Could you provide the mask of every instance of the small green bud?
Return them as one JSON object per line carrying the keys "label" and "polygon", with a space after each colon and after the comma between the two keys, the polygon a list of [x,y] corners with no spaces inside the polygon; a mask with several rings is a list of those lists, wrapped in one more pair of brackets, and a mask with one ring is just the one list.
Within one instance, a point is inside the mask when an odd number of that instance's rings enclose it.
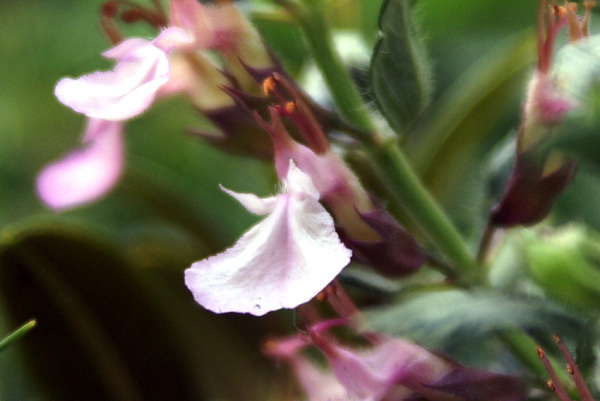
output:
{"label": "small green bud", "polygon": [[569,305],[584,310],[595,309],[600,310],[600,237],[581,225],[572,225],[548,235],[542,235],[528,234],[524,244],[524,252],[532,277],[548,294]]}

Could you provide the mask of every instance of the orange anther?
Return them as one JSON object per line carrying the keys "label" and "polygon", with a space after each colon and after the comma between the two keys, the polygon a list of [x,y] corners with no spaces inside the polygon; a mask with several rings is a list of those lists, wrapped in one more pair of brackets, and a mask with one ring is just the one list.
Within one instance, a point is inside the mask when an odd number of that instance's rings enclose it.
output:
{"label": "orange anther", "polygon": [[574,371],[573,367],[569,364],[567,364],[566,367],[567,372],[571,375],[574,375]]}
{"label": "orange anther", "polygon": [[290,101],[285,104],[285,111],[290,114],[295,112],[296,110],[296,105],[294,102]]}
{"label": "orange anther", "polygon": [[276,87],[276,82],[272,76],[269,76],[263,81],[262,86],[265,96],[268,96]]}
{"label": "orange anther", "polygon": [[543,359],[545,356],[543,349],[540,347],[537,348],[538,357],[541,359]]}

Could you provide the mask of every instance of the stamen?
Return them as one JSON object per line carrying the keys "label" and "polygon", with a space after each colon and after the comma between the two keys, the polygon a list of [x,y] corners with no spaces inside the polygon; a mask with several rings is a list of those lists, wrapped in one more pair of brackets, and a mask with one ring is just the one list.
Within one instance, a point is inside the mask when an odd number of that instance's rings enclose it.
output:
{"label": "stamen", "polygon": [[589,36],[589,29],[588,29],[590,17],[591,17],[591,9],[595,7],[597,2],[593,1],[585,1],[584,4],[586,11],[583,18],[581,22],[581,30],[582,34],[585,38]]}
{"label": "stamen", "polygon": [[564,5],[565,13],[567,21],[568,29],[569,41],[572,42],[581,39],[583,36],[576,13],[577,8],[577,4],[575,3],[565,1]]}
{"label": "stamen", "polygon": [[295,103],[290,101],[285,104],[285,111],[290,114],[296,112],[296,107]]}
{"label": "stamen", "polygon": [[262,82],[262,86],[265,96],[269,96],[272,91],[274,91],[275,87],[276,87],[276,83],[273,77],[269,76]]}
{"label": "stamen", "polygon": [[578,368],[574,360],[563,341],[562,341],[558,335],[554,334],[553,336],[554,340],[558,347],[561,353],[567,362],[567,372],[572,376],[574,380],[579,393],[581,397],[582,401],[594,401],[593,397]]}
{"label": "stamen", "polygon": [[[303,98],[284,76],[278,73],[274,73],[273,76],[277,83],[282,85],[289,94],[294,100],[295,111],[289,113],[289,117],[297,124],[308,146],[317,154],[324,154],[329,148],[329,144],[322,130],[320,125],[307,104]],[[286,104],[288,102],[281,102]]]}
{"label": "stamen", "polygon": [[557,376],[555,371],[549,361],[546,357],[544,352],[542,348],[538,346],[537,350],[538,356],[542,362],[545,368],[548,372],[550,376],[551,380],[547,384],[550,389],[558,396],[561,401],[571,401],[571,400],[566,391],[560,382]]}

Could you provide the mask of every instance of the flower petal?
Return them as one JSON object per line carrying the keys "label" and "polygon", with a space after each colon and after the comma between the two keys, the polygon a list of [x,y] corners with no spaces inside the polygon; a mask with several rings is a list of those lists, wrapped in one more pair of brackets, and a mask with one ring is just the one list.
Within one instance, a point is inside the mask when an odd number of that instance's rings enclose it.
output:
{"label": "flower petal", "polygon": [[315,364],[312,361],[300,354],[301,349],[308,344],[298,337],[277,340],[267,343],[264,352],[268,355],[283,361],[287,361],[291,367],[299,383],[305,392],[307,397],[308,401],[342,401],[350,399],[345,387],[341,385],[331,371],[326,371]]}
{"label": "flower petal", "polygon": [[83,76],[77,79],[65,78],[59,81],[55,88],[55,94],[61,102],[76,111],[89,117],[108,120],[124,120],[135,116],[143,112],[152,102],[159,87],[168,80],[170,71],[168,58],[166,53],[146,40],[134,38],[126,41],[103,54],[106,56],[120,60],[112,71],[97,72]]}
{"label": "flower petal", "polygon": [[84,134],[85,148],[71,152],[61,159],[45,167],[38,176],[36,186],[39,198],[50,208],[59,210],[91,202],[104,195],[115,185],[121,174],[123,162],[122,123],[110,121],[90,119]]}
{"label": "flower petal", "polygon": [[269,213],[273,211],[277,202],[277,197],[261,198],[253,194],[245,193],[237,193],[229,190],[221,186],[221,189],[239,202],[250,212],[257,215],[264,215]]}
{"label": "flower petal", "polygon": [[[243,235],[234,246],[224,252],[193,264],[185,273],[185,281],[199,304],[217,313],[230,312],[250,313],[258,316],[282,308],[293,308],[310,300],[330,282],[349,262],[352,252],[343,246],[335,231],[333,219],[318,201],[304,193],[291,192],[278,195],[272,213]],[[288,180],[298,173],[293,165]],[[305,174],[301,180],[310,179]],[[291,182],[295,188],[299,183]]]}

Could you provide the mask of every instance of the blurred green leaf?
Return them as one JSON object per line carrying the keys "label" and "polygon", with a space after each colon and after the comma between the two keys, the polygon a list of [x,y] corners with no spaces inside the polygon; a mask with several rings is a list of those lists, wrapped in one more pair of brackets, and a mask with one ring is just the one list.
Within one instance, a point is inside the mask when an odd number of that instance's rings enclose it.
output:
{"label": "blurred green leaf", "polygon": [[426,347],[431,347],[448,352],[467,348],[473,349],[473,344],[483,341],[491,336],[496,330],[514,328],[533,330],[540,330],[546,333],[558,332],[567,337],[577,337],[583,324],[570,313],[554,305],[528,298],[483,291],[470,293],[457,290],[413,293],[402,298],[396,305],[366,312],[367,322],[375,329],[388,334],[407,337],[422,343]]}
{"label": "blurred green leaf", "polygon": [[428,59],[425,54],[423,43],[417,32],[412,20],[412,1],[406,0],[388,0],[383,3],[379,17],[380,38],[376,44],[372,57],[370,77],[374,98],[379,109],[397,133],[401,133],[407,124],[423,111],[429,102],[432,90],[431,73]]}
{"label": "blurred green leaf", "polygon": [[[499,42],[459,77],[447,91],[431,106],[406,135],[403,146],[417,170],[424,172],[431,168],[436,163],[438,158],[446,153],[454,138],[459,137],[464,143],[479,142],[488,139],[481,134],[477,137],[471,136],[464,138],[463,132],[465,123],[473,119],[480,127],[479,134],[484,130],[481,126],[484,121],[479,115],[484,111],[477,108],[487,100],[497,98],[501,95],[505,98],[504,87],[532,62],[534,38],[529,32],[520,33],[503,39]],[[492,104],[494,112],[498,113],[498,105]]]}
{"label": "blurred green leaf", "polygon": [[547,235],[536,236],[533,232],[523,233],[523,248],[531,275],[546,292],[566,304],[587,312],[600,311],[600,242],[598,234],[591,232],[581,225],[570,225]]}
{"label": "blurred green leaf", "polygon": [[412,163],[434,195],[442,204],[463,231],[469,233],[478,226],[486,211],[481,209],[485,192],[482,165],[487,162],[486,156],[490,150],[513,126],[518,124],[518,106],[525,91],[523,74],[532,61],[534,39],[529,31],[515,34],[500,41],[457,79],[419,118],[410,128],[403,146]]}

